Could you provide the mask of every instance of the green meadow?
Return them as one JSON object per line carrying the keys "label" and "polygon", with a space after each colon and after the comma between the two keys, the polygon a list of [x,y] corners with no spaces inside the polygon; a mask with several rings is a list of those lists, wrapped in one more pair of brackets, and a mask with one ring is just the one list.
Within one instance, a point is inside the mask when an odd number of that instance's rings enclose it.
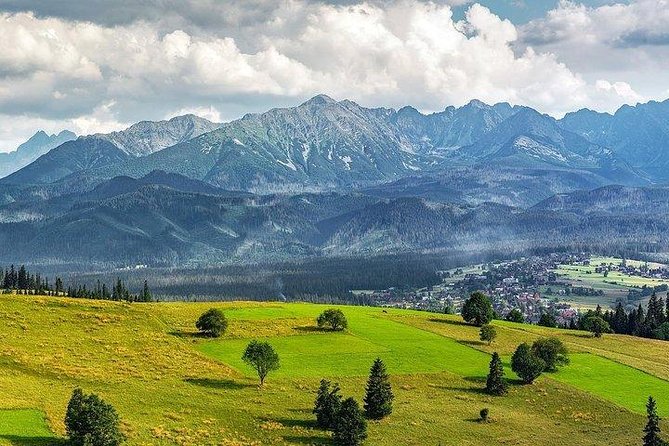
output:
{"label": "green meadow", "polygon": [[[387,363],[396,397],[392,416],[382,421],[370,423],[368,445],[483,445],[494,444],[533,445],[638,445],[644,421],[643,404],[650,393],[658,399],[661,415],[669,416],[669,343],[614,335],[594,340],[583,333],[496,321],[499,336],[491,346],[478,341],[478,328],[464,324],[459,317],[409,311],[362,307],[342,307],[350,326],[344,334],[321,331],[315,326],[315,317],[328,306],[304,304],[250,303],[168,303],[134,304],[26,296],[1,295],[0,308],[0,445],[59,445],[64,437],[63,419],[67,402],[74,386],[98,394],[117,408],[129,445],[299,445],[330,444],[329,434],[315,428],[311,411],[319,378],[326,377],[339,382],[345,395],[362,399],[368,368],[377,356]],[[562,338],[572,352],[572,363],[555,374],[545,374],[534,385],[520,386],[506,367],[512,383],[508,397],[491,397],[482,392],[492,350],[508,358],[517,344],[550,335]],[[281,369],[269,375],[265,389],[258,389],[255,373],[240,358],[249,339],[267,339],[281,356]],[[193,325],[198,316],[212,306],[223,310],[231,323],[224,337],[214,340],[198,337]],[[488,406],[493,421],[477,423],[478,411]]]}

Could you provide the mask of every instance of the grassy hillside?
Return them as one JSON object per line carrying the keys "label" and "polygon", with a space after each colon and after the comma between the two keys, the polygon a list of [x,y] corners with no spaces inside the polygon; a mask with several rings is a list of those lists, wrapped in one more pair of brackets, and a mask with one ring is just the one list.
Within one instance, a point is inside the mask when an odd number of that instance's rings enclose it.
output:
{"label": "grassy hillside", "polygon": [[[661,415],[669,416],[669,343],[614,335],[595,340],[580,333],[495,321],[500,336],[490,347],[478,341],[478,329],[463,324],[458,317],[365,307],[341,307],[349,320],[349,331],[336,334],[316,330],[314,318],[326,307],[306,304],[242,303],[209,304],[181,303],[130,304],[66,299],[1,295],[0,304],[0,445],[57,445],[64,434],[63,416],[71,391],[76,385],[99,394],[118,408],[129,445],[238,445],[329,444],[328,435],[314,428],[311,411],[319,379],[327,376],[340,382],[344,393],[362,399],[367,371],[374,358],[381,357],[388,365],[396,395],[394,412],[388,419],[370,424],[368,445],[473,445],[496,444],[533,445],[637,445],[644,422],[643,407],[649,392],[658,398]],[[556,374],[546,375],[530,386],[512,385],[509,396],[494,398],[481,393],[491,351],[498,351],[507,359],[517,344],[547,335],[559,335],[572,350],[572,364]],[[268,338],[281,356],[282,368],[269,376],[266,389],[258,390],[253,372],[239,359],[247,342],[253,338]],[[217,341],[197,337],[193,321],[211,306],[222,308],[231,322],[227,335]],[[475,422],[480,409],[489,406],[493,423],[483,424]]]}

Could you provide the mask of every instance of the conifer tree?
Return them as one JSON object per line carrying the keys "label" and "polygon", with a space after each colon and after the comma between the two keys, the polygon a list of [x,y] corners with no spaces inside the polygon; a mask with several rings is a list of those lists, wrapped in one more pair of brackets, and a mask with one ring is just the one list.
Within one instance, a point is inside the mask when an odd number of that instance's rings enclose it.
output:
{"label": "conifer tree", "polygon": [[366,388],[366,394],[364,398],[364,407],[367,417],[371,419],[380,419],[388,415],[392,412],[392,402],[394,398],[385,365],[381,359],[377,358],[372,365]]}
{"label": "conifer tree", "polygon": [[657,414],[656,403],[652,396],[649,396],[646,407],[647,411],[647,423],[644,429],[643,444],[645,446],[662,446],[665,444],[660,436],[660,430],[659,423],[660,419]]}
{"label": "conifer tree", "polygon": [[348,398],[342,402],[341,408],[338,413],[333,429],[333,441],[336,446],[358,446],[367,438],[367,423],[361,411],[357,402],[352,398]]}
{"label": "conifer tree", "polygon": [[500,396],[506,394],[508,390],[507,384],[504,378],[504,373],[503,364],[498,353],[494,352],[490,363],[486,386],[486,391],[490,394]]}
{"label": "conifer tree", "polygon": [[341,407],[342,402],[342,398],[339,393],[340,389],[339,385],[335,383],[331,389],[330,386],[331,382],[322,378],[319,388],[313,411],[316,417],[317,425],[323,429],[331,429],[334,427],[338,413]]}

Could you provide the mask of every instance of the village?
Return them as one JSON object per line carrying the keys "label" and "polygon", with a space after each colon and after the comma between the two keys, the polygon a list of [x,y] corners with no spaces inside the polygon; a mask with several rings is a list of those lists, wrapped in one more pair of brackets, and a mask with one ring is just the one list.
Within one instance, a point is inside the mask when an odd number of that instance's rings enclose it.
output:
{"label": "village", "polygon": [[[632,277],[669,279],[669,270],[663,265],[636,261],[604,262],[595,265],[590,254],[560,253],[553,253],[540,256],[533,256],[511,261],[483,264],[439,272],[442,282],[436,286],[418,289],[393,289],[368,292],[364,293],[379,305],[436,312],[458,313],[465,299],[474,291],[482,291],[491,298],[495,312],[501,319],[513,309],[519,309],[527,322],[537,323],[543,313],[548,313],[555,317],[558,324],[565,325],[577,317],[579,309],[572,301],[574,296],[590,296],[596,299],[604,294],[604,290],[588,286],[580,286],[566,280],[557,273],[561,265],[577,265],[585,267],[594,267],[593,271],[606,277],[611,270]],[[639,291],[632,290],[630,295],[639,294]]]}

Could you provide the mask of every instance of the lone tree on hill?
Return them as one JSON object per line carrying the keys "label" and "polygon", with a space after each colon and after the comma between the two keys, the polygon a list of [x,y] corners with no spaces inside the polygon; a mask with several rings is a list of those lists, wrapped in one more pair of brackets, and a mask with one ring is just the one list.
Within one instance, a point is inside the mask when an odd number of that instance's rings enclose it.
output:
{"label": "lone tree on hill", "polygon": [[480,292],[473,292],[465,302],[462,309],[462,316],[464,320],[477,326],[481,326],[490,322],[494,316],[492,305],[488,297],[484,294]]}
{"label": "lone tree on hill", "polygon": [[371,419],[380,419],[388,415],[392,412],[392,402],[394,397],[385,365],[381,359],[377,358],[372,365],[366,388],[366,394],[364,398],[364,407],[367,417]]}
{"label": "lone tree on hill", "polygon": [[481,341],[486,342],[490,345],[494,340],[497,336],[497,332],[495,327],[489,324],[484,324],[481,328],[479,333]]}
{"label": "lone tree on hill", "polygon": [[343,401],[334,425],[332,438],[335,445],[340,446],[359,446],[367,437],[367,423],[357,402],[353,398],[349,398]]}
{"label": "lone tree on hill", "polygon": [[248,345],[242,357],[242,360],[256,369],[260,380],[260,387],[264,386],[265,379],[269,372],[276,370],[280,367],[279,357],[272,347],[269,343],[253,340]]}
{"label": "lone tree on hill", "polygon": [[196,323],[196,328],[203,334],[210,337],[219,337],[227,330],[228,322],[224,314],[218,309],[212,308],[201,315]]}
{"label": "lone tree on hill", "polygon": [[532,346],[532,353],[545,362],[545,367],[544,371],[549,372],[557,371],[557,367],[569,364],[568,351],[564,344],[558,339],[553,337],[551,338],[542,338],[535,341]]}
{"label": "lone tree on hill", "polygon": [[124,441],[124,437],[119,428],[119,416],[113,407],[94,394],[85,395],[80,388],[76,388],[73,392],[67,407],[65,419],[66,432],[73,446],[118,446]]}
{"label": "lone tree on hill", "polygon": [[347,328],[348,325],[347,320],[342,311],[338,309],[329,309],[324,311],[318,316],[317,321],[317,325],[321,328],[329,326],[331,330],[336,331],[341,331]]}
{"label": "lone tree on hill", "polygon": [[546,367],[545,362],[532,353],[530,346],[526,343],[521,343],[514,353],[511,360],[511,369],[522,379],[524,383],[529,384],[533,383],[536,378],[538,378]]}
{"label": "lone tree on hill", "polygon": [[512,309],[507,315],[505,319],[508,321],[518,323],[524,323],[525,319],[521,311],[517,309]]}
{"label": "lone tree on hill", "polygon": [[659,425],[660,418],[657,414],[656,403],[652,396],[649,396],[646,406],[647,414],[647,423],[644,428],[643,445],[646,446],[663,446],[667,444],[661,439],[660,434],[661,433]]}
{"label": "lone tree on hill", "polygon": [[323,429],[333,429],[339,411],[342,403],[342,398],[339,393],[340,389],[339,385],[335,383],[333,387],[330,389],[331,382],[322,378],[319,388],[313,411],[316,417],[317,425]]}
{"label": "lone tree on hill", "polygon": [[584,328],[592,333],[594,337],[598,338],[602,337],[603,333],[610,333],[611,331],[609,324],[600,316],[593,315],[586,318],[583,324]]}
{"label": "lone tree on hill", "polygon": [[499,396],[506,394],[508,390],[507,384],[504,378],[504,373],[503,364],[498,353],[494,352],[490,363],[486,386],[486,390],[488,394]]}

